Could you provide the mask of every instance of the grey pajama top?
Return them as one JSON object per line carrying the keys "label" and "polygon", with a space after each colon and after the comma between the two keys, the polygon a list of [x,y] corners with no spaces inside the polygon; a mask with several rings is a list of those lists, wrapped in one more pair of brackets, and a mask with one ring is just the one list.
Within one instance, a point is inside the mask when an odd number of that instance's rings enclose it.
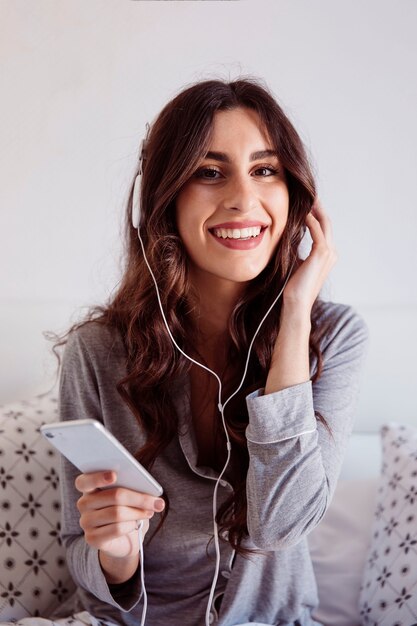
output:
{"label": "grey pajama top", "polygon": [[[221,563],[216,592],[222,599],[219,610],[212,606],[211,621],[220,626],[233,626],[249,622],[285,626],[310,626],[317,624],[311,615],[318,602],[316,585],[306,537],[321,520],[331,500],[352,426],[358,392],[360,368],[367,339],[366,325],[349,306],[326,303],[324,317],[331,314],[336,320],[332,330],[322,343],[324,370],[317,383],[305,382],[265,396],[261,390],[247,397],[249,422],[246,432],[250,462],[247,476],[248,538],[243,545],[260,550],[248,558],[234,554],[228,542],[220,541]],[[172,392],[179,419],[179,433],[155,462],[151,472],[169,495],[170,510],[161,530],[148,542],[159,517],[156,513],[144,543],[145,580],[148,597],[147,626],[203,626],[215,565],[212,512],[213,489],[217,475],[211,468],[197,466],[197,449],[190,412],[189,382],[187,377],[173,385]],[[121,400],[115,384],[125,376],[125,352],[120,336],[99,324],[90,323],[71,334],[65,350],[60,381],[60,419],[94,418],[101,421],[133,455],[144,442],[144,436],[130,410]],[[100,567],[97,550],[86,544],[80,525],[76,502],[80,495],[73,485],[79,471],[63,459],[61,482],[63,508],[62,537],[66,549],[69,568],[78,587],[75,595],[61,609],[57,617],[84,608],[97,618],[126,626],[139,626],[142,610],[142,598],[139,572],[126,584],[109,587]],[[225,479],[219,487],[218,503],[224,502],[233,489]],[[315,417],[315,410],[324,416],[332,432],[332,436]]]}

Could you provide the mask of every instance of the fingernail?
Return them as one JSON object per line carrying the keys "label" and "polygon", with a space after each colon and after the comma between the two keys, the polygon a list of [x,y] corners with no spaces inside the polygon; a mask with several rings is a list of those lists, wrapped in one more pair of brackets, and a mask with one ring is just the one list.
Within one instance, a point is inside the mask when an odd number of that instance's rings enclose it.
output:
{"label": "fingernail", "polygon": [[159,512],[163,510],[165,506],[165,503],[163,499],[156,499],[154,503],[154,509]]}
{"label": "fingernail", "polygon": [[105,481],[108,482],[113,482],[113,475],[111,471],[107,471],[109,472],[104,472],[103,476]]}

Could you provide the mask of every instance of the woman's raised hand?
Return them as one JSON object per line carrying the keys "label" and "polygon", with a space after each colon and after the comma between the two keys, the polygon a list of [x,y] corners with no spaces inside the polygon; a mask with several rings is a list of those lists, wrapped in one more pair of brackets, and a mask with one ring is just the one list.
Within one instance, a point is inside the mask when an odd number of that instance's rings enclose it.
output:
{"label": "woman's raised hand", "polygon": [[149,520],[156,512],[163,511],[165,504],[163,499],[121,487],[110,488],[117,478],[115,471],[109,472],[99,472],[79,475],[76,479],[75,486],[82,494],[77,503],[77,507],[80,513],[80,525],[84,532],[85,541],[91,546],[99,550],[100,554],[116,559],[130,558],[139,555],[139,534],[138,530],[139,522],[143,519],[142,539],[149,528]]}
{"label": "woman's raised hand", "polygon": [[305,312],[310,312],[313,305],[330,271],[337,261],[337,254],[334,246],[331,223],[317,198],[310,213],[306,216],[306,225],[309,230],[312,240],[312,247],[308,256],[301,264],[286,285],[283,295],[285,306],[298,307]]}
{"label": "woman's raised hand", "polygon": [[290,278],[284,290],[279,332],[275,344],[265,387],[265,394],[281,390],[308,381],[310,377],[309,348],[309,341],[311,330],[311,309],[331,269],[337,260],[337,256],[333,244],[332,231],[330,221],[317,200],[306,219],[306,223],[312,238],[312,247],[308,256],[301,264]]}

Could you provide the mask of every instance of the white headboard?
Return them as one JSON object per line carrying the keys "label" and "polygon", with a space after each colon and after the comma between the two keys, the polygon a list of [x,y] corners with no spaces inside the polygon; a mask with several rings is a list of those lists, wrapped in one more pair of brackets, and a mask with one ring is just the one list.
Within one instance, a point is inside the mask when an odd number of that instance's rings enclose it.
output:
{"label": "white headboard", "polygon": [[346,480],[360,480],[366,478],[375,478],[379,476],[381,467],[381,441],[379,433],[358,433],[354,432],[350,438],[339,479]]}

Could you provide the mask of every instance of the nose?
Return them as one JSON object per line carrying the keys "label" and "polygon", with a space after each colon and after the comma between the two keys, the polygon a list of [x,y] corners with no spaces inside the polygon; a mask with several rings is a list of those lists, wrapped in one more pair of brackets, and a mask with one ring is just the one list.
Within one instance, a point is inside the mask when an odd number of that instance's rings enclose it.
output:
{"label": "nose", "polygon": [[258,207],[259,203],[258,198],[253,187],[253,182],[247,176],[239,175],[230,180],[226,188],[224,188],[224,194],[222,202],[224,209],[229,210],[238,211],[242,213],[249,213]]}

